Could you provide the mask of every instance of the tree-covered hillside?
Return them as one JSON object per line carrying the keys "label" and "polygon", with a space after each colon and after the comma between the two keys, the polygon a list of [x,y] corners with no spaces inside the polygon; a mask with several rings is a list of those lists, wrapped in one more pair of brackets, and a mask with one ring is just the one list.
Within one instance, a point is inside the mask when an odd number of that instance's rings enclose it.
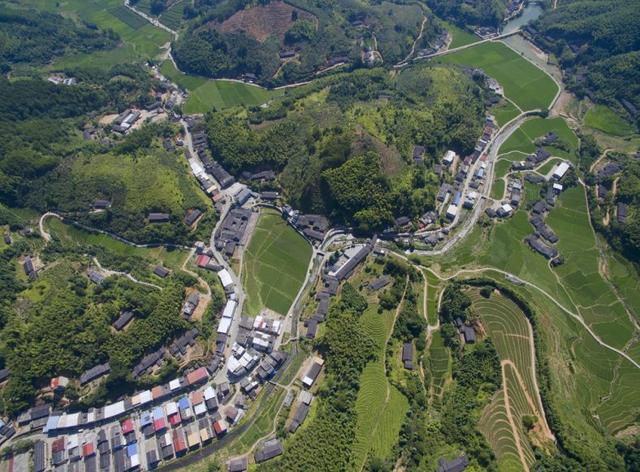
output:
{"label": "tree-covered hillside", "polygon": [[507,0],[425,0],[429,6],[437,15],[451,20],[457,24],[464,26],[470,25],[474,25],[498,27],[505,17]]}
{"label": "tree-covered hillside", "polygon": [[565,78],[570,88],[580,96],[587,95],[596,101],[604,103],[626,113],[635,121],[640,117],[640,54],[640,0],[574,0],[560,2],[557,9],[548,11],[536,22],[530,28],[536,42],[545,49],[553,53],[558,59],[565,72]]}
{"label": "tree-covered hillside", "polygon": [[[279,183],[289,202],[304,211],[330,215],[336,222],[352,224],[364,231],[383,229],[397,216],[417,216],[432,208],[439,181],[432,171],[432,166],[449,147],[464,155],[472,151],[482,124],[481,90],[467,77],[451,67],[416,67],[405,70],[392,80],[384,70],[364,71],[325,79],[303,89],[292,90],[283,99],[271,103],[269,107],[250,110],[248,119],[234,111],[212,114],[207,118],[212,153],[224,166],[238,176],[244,171],[271,169],[279,173]],[[411,157],[415,145],[425,146],[424,163],[416,164]]]}
{"label": "tree-covered hillside", "polygon": [[8,72],[13,64],[45,64],[62,55],[73,52],[88,52],[115,47],[118,39],[115,33],[100,31],[93,25],[78,23],[57,14],[32,10],[22,10],[0,2],[0,70],[4,73]]}
{"label": "tree-covered hillside", "polygon": [[[188,29],[173,46],[173,56],[181,70],[210,77],[238,78],[243,74],[255,74],[260,82],[266,85],[275,85],[309,79],[318,71],[344,61],[356,67],[364,65],[366,51],[375,51],[375,61],[393,64],[405,58],[419,34],[426,9],[416,4],[403,4],[388,2],[368,4],[355,0],[342,0],[336,3],[313,3],[306,0],[296,0],[288,3],[276,1],[247,6],[244,2],[225,1],[203,10],[191,21]],[[423,47],[435,36],[438,27],[434,21],[427,21],[418,48]]]}

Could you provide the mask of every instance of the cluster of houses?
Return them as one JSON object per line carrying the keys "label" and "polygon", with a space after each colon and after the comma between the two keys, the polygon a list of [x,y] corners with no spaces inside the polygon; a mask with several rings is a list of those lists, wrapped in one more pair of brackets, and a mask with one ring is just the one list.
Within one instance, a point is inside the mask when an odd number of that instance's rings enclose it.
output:
{"label": "cluster of houses", "polygon": [[[190,117],[186,119],[192,139],[192,144],[199,159],[204,166],[204,169],[213,176],[223,189],[227,188],[236,181],[220,164],[216,162],[210,157],[210,153],[208,147],[208,140],[201,122]],[[187,153],[188,159],[191,159],[190,153]]]}
{"label": "cluster of houses", "polygon": [[216,249],[223,252],[224,255],[230,258],[234,255],[237,245],[245,245],[247,237],[247,230],[250,220],[254,215],[252,209],[238,208],[232,208],[226,215],[216,232],[215,237],[215,241]]}
{"label": "cluster of houses", "polygon": [[301,232],[309,241],[318,243],[323,241],[325,235],[330,228],[330,224],[327,218],[323,215],[309,214],[300,214],[294,211],[292,215],[289,219],[290,223]]}
{"label": "cluster of houses", "polygon": [[[353,273],[356,267],[363,262],[370,253],[374,250],[377,238],[375,236],[364,244],[355,246],[347,250],[340,256],[336,262],[331,265],[325,265],[322,272],[321,279],[322,288],[316,293],[315,298],[317,302],[317,306],[313,314],[304,323],[307,329],[305,336],[309,339],[315,339],[317,332],[318,324],[323,322],[327,315],[331,298],[336,295],[340,283],[349,278]],[[380,289],[386,284],[381,284]]]}
{"label": "cluster of houses", "polygon": [[467,344],[471,344],[476,342],[476,333],[474,327],[471,325],[466,323],[459,317],[454,320],[454,324],[456,328],[457,328],[462,340]]}
{"label": "cluster of houses", "polygon": [[165,385],[160,385],[119,402],[86,412],[60,414],[50,411],[48,407],[38,407],[43,411],[32,413],[44,421],[43,433],[48,437],[44,440],[40,440],[34,445],[33,471],[42,471],[68,464],[84,464],[84,471],[107,470],[125,471],[135,470],[145,465],[147,469],[153,469],[161,462],[197,449],[224,435],[241,417],[241,412],[234,406],[221,407],[231,396],[232,391],[227,383],[217,385],[204,385],[209,377],[205,368],[198,368],[182,378],[175,379]]}
{"label": "cluster of houses", "polygon": [[533,204],[529,220],[535,231],[530,235],[525,238],[525,242],[536,252],[542,255],[546,258],[550,260],[552,265],[556,266],[563,263],[563,258],[559,254],[554,245],[559,239],[553,230],[545,223],[544,218],[551,207],[546,200],[538,200]]}
{"label": "cluster of houses", "polygon": [[550,153],[541,147],[538,147],[535,152],[527,156],[525,160],[513,162],[511,168],[515,171],[521,171],[534,169],[547,160],[551,155]]}
{"label": "cluster of houses", "polygon": [[431,41],[429,47],[419,50],[416,55],[417,58],[423,58],[429,56],[438,52],[446,47],[449,41],[450,36],[447,30],[443,29],[437,37]]}

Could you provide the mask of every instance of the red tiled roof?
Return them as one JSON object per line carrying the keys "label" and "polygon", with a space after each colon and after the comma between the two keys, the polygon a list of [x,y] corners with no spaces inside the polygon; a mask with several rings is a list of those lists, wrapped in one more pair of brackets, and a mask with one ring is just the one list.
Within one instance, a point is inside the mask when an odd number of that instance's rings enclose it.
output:
{"label": "red tiled roof", "polygon": [[189,385],[192,385],[203,381],[207,379],[208,375],[207,371],[205,367],[201,367],[190,373],[187,376],[187,381]]}
{"label": "red tiled roof", "polygon": [[129,418],[128,418],[121,422],[122,430],[123,434],[127,434],[133,431],[134,429],[133,421]]}
{"label": "red tiled roof", "polygon": [[93,455],[95,452],[94,448],[93,443],[88,443],[84,444],[82,449],[83,453],[83,457],[87,457]]}
{"label": "red tiled roof", "polygon": [[210,261],[210,257],[204,254],[202,254],[198,256],[197,261],[197,265],[200,267],[205,267]]}

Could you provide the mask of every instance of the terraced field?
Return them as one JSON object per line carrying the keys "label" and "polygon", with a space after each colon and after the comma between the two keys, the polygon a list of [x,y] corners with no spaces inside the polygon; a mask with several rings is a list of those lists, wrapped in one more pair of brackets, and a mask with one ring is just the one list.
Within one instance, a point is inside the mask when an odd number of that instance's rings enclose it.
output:
{"label": "terraced field", "polygon": [[246,310],[254,316],[261,308],[266,307],[286,315],[304,280],[312,250],[309,244],[285,222],[279,214],[273,211],[264,211],[261,215],[243,258],[243,284],[246,288],[247,294]]}
{"label": "terraced field", "polygon": [[544,146],[544,148],[554,156],[570,160],[571,162],[576,163],[576,152],[578,148],[578,138],[562,118],[545,119],[541,118],[534,118],[524,122],[505,142],[499,150],[499,154],[509,153],[516,151],[526,154],[534,152],[536,148],[535,141],[549,132],[555,132],[563,144],[562,148],[555,146]]}
{"label": "terraced field", "polygon": [[360,377],[360,388],[356,402],[356,410],[358,415],[354,445],[352,449],[353,462],[358,471],[369,455],[381,458],[389,457],[393,447],[397,441],[401,425],[409,405],[407,400],[397,389],[390,385],[385,375],[384,365],[385,347],[386,339],[393,327],[394,311],[385,311],[379,315],[375,301],[375,294],[369,298],[370,306],[362,316],[360,321],[367,332],[376,342],[380,351],[377,359],[366,366]]}
{"label": "terraced field", "polygon": [[434,331],[428,352],[427,363],[431,376],[431,387],[430,391],[432,403],[441,401],[443,392],[450,370],[450,354],[448,348],[445,347],[439,331]]}
{"label": "terraced field", "polygon": [[[529,323],[522,311],[509,299],[494,291],[489,299],[482,297],[477,290],[470,290],[469,294],[472,300],[472,310],[479,316],[501,359],[503,388],[494,397],[484,412],[479,427],[493,448],[500,463],[504,463],[505,470],[521,470],[523,462],[528,468],[535,460],[533,451],[523,426],[523,417],[528,416],[538,419],[535,429],[539,436],[538,440],[542,443],[551,441],[552,436],[544,420],[543,409],[536,385],[532,333]],[[519,468],[513,463],[514,449]]]}

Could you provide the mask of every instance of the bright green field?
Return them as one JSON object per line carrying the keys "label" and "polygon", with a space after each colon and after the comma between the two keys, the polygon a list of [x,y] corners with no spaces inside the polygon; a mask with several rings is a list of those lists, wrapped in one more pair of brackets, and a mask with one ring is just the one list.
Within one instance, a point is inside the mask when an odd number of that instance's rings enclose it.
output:
{"label": "bright green field", "polygon": [[501,180],[495,180],[492,185],[490,197],[494,199],[498,200],[502,198],[504,194],[505,187],[505,183],[504,180],[500,179]]}
{"label": "bright green field", "polygon": [[500,104],[491,109],[491,114],[493,114],[499,126],[501,126],[505,124],[514,118],[520,113],[518,110],[510,101],[505,100]]}
{"label": "bright green field", "polygon": [[496,42],[484,43],[437,58],[441,62],[461,64],[481,68],[489,75],[497,80],[503,87],[506,95],[523,110],[547,109],[550,105],[558,90],[557,85],[547,74],[532,64],[502,43]]}
{"label": "bright green field", "polygon": [[[401,425],[408,407],[408,401],[396,388],[390,385],[385,375],[384,362],[386,338],[393,326],[394,311],[385,311],[380,315],[375,304],[375,299],[371,299],[368,308],[362,316],[360,320],[365,330],[375,341],[379,350],[378,359],[367,364],[360,377],[360,386],[356,402],[357,419],[355,439],[352,449],[353,461],[359,469],[369,455],[385,459],[389,457],[397,440]],[[389,389],[389,397],[387,401],[387,389]]]}
{"label": "bright green field", "polygon": [[464,30],[453,24],[444,20],[440,20],[440,21],[446,29],[452,36],[452,40],[449,46],[450,49],[452,49],[476,42],[480,40],[480,38],[473,34]]}
{"label": "bright green field", "polygon": [[506,140],[499,150],[499,154],[509,153],[514,151],[518,151],[527,154],[534,152],[536,148],[535,141],[551,131],[555,132],[559,138],[567,147],[567,150],[552,146],[544,146],[544,148],[554,156],[561,157],[569,160],[574,163],[576,162],[576,153],[578,146],[578,138],[562,118],[545,119],[537,117],[526,121]]}
{"label": "bright green field", "polygon": [[184,108],[185,113],[205,113],[215,108],[220,109],[241,105],[256,106],[265,103],[278,93],[259,87],[237,82],[222,80],[214,80],[185,74],[177,70],[171,61],[165,61],[161,67],[162,74],[190,93]]}
{"label": "bright green field", "polygon": [[589,127],[617,136],[624,136],[633,133],[634,129],[632,125],[618,114],[606,106],[600,105],[596,105],[588,110],[584,118],[584,124]]}
{"label": "bright green field", "polygon": [[500,159],[496,162],[495,167],[495,178],[501,178],[505,176],[509,171],[511,167],[512,163],[511,161],[502,159]]}
{"label": "bright green field", "polygon": [[432,403],[442,400],[442,396],[446,382],[450,372],[450,356],[449,349],[445,346],[439,331],[433,332],[431,343],[429,347],[427,364],[429,368],[431,376],[431,385],[430,394],[432,399]]}
{"label": "bright green field", "polygon": [[287,314],[304,280],[312,251],[310,245],[294,230],[285,222],[279,214],[271,211],[266,211],[261,214],[243,258],[243,280],[247,295],[246,309],[249,314],[256,315],[264,306],[284,315]]}
{"label": "bright green field", "polygon": [[52,69],[82,65],[109,67],[116,64],[135,62],[146,60],[156,57],[161,51],[161,47],[172,39],[170,34],[163,30],[153,26],[137,15],[126,8],[121,0],[65,0],[56,2],[49,0],[26,0],[25,4],[29,5],[95,24],[100,28],[113,30],[120,36],[122,45],[112,50],[69,56],[60,59],[53,64]]}

